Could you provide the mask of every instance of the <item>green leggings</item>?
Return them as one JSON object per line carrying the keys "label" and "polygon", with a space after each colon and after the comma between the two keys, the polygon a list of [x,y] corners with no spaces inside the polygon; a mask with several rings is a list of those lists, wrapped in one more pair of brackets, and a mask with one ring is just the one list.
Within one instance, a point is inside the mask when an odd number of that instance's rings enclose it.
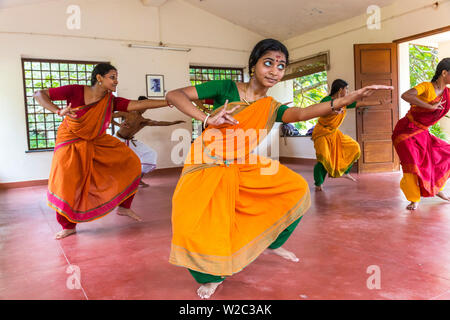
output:
{"label": "green leggings", "polygon": [[[276,249],[280,247],[285,243],[297,226],[302,218],[301,216],[300,218],[296,220],[287,227],[277,238],[268,248],[272,249]],[[207,274],[192,270],[188,269],[191,274],[197,282],[201,284],[215,282],[221,282],[226,278],[223,276],[219,276]]]}
{"label": "green leggings", "polygon": [[[314,177],[315,185],[318,186],[322,185],[324,182],[327,172],[325,168],[321,162],[319,162],[315,165],[314,170]],[[353,165],[353,162],[345,172],[345,174],[348,174],[350,171]]]}

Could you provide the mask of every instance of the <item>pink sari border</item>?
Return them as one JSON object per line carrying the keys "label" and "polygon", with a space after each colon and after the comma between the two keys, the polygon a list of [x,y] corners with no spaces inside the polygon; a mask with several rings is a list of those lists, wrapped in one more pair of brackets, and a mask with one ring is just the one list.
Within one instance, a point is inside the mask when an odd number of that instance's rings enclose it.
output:
{"label": "pink sari border", "polygon": [[110,212],[111,211],[130,196],[136,192],[140,181],[140,177],[137,177],[125,190],[110,201],[98,207],[84,212],[80,212],[73,210],[68,203],[58,197],[52,193],[48,189],[47,193],[47,197],[49,206],[53,208],[65,216],[70,217],[70,220],[74,222],[85,222],[93,220],[102,216]]}
{"label": "pink sari border", "polygon": [[54,147],[54,151],[55,151],[60,148],[65,146],[76,142],[81,140],[81,138],[77,138],[75,139],[69,140],[61,143]]}

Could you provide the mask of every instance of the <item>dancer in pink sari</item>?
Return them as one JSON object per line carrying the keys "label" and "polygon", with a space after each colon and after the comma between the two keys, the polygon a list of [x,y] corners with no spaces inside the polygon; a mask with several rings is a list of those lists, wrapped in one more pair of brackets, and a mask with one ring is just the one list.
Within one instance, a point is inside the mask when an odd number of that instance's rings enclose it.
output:
{"label": "dancer in pink sari", "polygon": [[445,87],[450,83],[450,58],[445,58],[438,64],[436,72],[431,82],[424,82],[403,93],[402,98],[411,104],[411,108],[405,117],[399,120],[392,135],[392,140],[401,162],[403,173],[403,177],[400,183],[401,188],[406,197],[410,202],[406,209],[416,210],[421,197],[427,197],[438,196],[444,200],[449,201],[449,197],[442,191],[450,175],[450,144],[430,134],[428,128],[436,123],[448,113],[450,106],[449,88]]}

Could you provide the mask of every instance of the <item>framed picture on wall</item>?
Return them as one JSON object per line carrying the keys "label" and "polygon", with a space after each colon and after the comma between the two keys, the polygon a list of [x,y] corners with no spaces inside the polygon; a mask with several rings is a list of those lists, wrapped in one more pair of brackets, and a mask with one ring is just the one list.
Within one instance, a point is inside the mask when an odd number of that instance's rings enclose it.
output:
{"label": "framed picture on wall", "polygon": [[164,97],[165,95],[164,82],[164,76],[162,75],[157,75],[147,74],[146,77],[146,81],[147,97]]}

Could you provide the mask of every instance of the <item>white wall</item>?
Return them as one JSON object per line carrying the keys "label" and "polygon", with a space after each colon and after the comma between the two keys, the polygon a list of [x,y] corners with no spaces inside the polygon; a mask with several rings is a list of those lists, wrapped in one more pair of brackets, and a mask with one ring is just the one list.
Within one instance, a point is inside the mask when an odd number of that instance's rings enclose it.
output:
{"label": "white wall", "polygon": [[[313,144],[310,137],[281,137],[279,143],[279,157],[315,158],[315,152]],[[272,96],[280,102],[285,103],[291,102],[294,100],[293,91],[293,80],[288,80],[279,83],[268,91],[268,95]],[[280,135],[280,125],[274,126],[274,130],[277,130],[277,134]],[[293,104],[289,105],[292,106]]]}
{"label": "white wall", "polygon": [[450,57],[450,41],[446,41],[444,42],[439,42],[438,44],[439,54],[439,60]]}
{"label": "white wall", "polygon": [[[444,42],[440,42],[438,43],[439,55],[439,60],[450,57],[450,41],[446,41]],[[449,141],[450,143],[450,118],[445,117],[440,120],[440,124],[442,129],[446,135],[448,143]],[[450,112],[446,115],[450,116]]]}
{"label": "white wall", "polygon": [[[409,46],[410,42],[404,42],[399,44],[398,49],[398,58],[399,66],[398,64],[399,75],[398,79],[399,83],[399,95],[411,88],[410,81],[410,71],[409,50]],[[400,118],[404,117],[408,111],[410,107],[409,103],[400,98],[399,101],[400,102],[399,106],[400,110],[399,115]]]}
{"label": "white wall", "polygon": [[[432,2],[427,0],[399,0],[391,5],[381,9],[381,30],[368,30],[366,26],[368,15],[364,12],[359,16],[306,34],[288,39],[285,43],[290,51],[291,61],[320,52],[329,50],[331,69],[327,72],[329,85],[336,78],[345,79],[349,84],[350,89],[354,90],[354,64],[353,45],[367,43],[388,43],[394,40],[443,27],[448,25],[450,9],[450,1],[442,2],[437,10],[431,7]],[[314,155],[314,151],[304,148],[312,148],[312,143],[299,143],[297,138],[290,138],[288,142],[289,146],[279,151],[281,155],[294,157],[300,154]],[[349,110],[346,118],[341,127],[342,132],[351,136],[356,139],[356,122],[354,110]],[[280,149],[285,143],[280,141]]]}
{"label": "white wall", "polygon": [[[0,109],[3,115],[0,119],[0,149],[2,153],[0,165],[0,183],[48,179],[53,152],[39,152],[27,153],[27,144],[21,61],[21,57],[37,58],[111,61],[119,70],[119,80],[118,95],[135,100],[140,95],[145,95],[145,74],[164,74],[166,91],[189,85],[189,63],[211,65],[245,67],[252,46],[263,37],[219,18],[179,0],[171,0],[159,8],[142,6],[139,0],[64,0],[0,10]],[[145,116],[157,120],[186,120],[185,124],[169,127],[146,127],[136,137],[158,151],[158,168],[177,166],[170,160],[170,152],[175,143],[170,140],[173,129],[184,128],[191,130],[191,120],[176,109],[162,108],[145,112]],[[193,47],[192,51],[188,53],[157,50],[127,48],[128,42],[156,44],[161,40],[171,45]],[[81,9],[81,30],[68,30],[65,22],[69,16],[66,12],[67,5],[79,5]]]}

